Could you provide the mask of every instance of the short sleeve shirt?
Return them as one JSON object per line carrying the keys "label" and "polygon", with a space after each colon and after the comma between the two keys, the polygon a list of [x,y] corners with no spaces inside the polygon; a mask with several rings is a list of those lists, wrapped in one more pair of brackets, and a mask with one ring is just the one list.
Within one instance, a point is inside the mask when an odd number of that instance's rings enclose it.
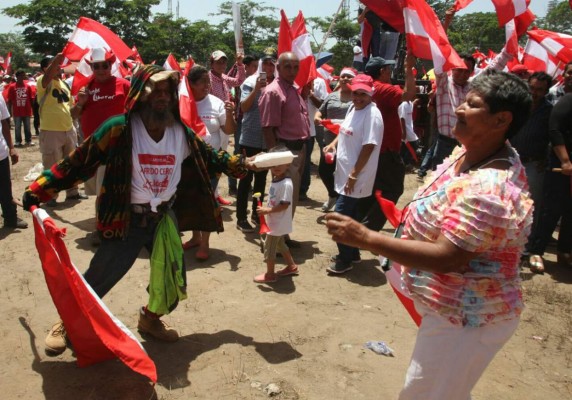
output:
{"label": "short sleeve shirt", "polygon": [[73,100],[68,85],[60,79],[57,80],[53,79],[46,88],[43,88],[42,83],[44,76],[41,76],[37,82],[37,95],[40,106],[39,112],[40,114],[40,130],[63,132],[62,131],[70,131],[73,127],[71,114],[70,110],[73,104]]}
{"label": "short sleeve shirt", "polygon": [[267,204],[268,207],[273,207],[280,204],[289,204],[288,208],[280,212],[266,215],[266,220],[267,224],[270,229],[269,235],[274,236],[282,236],[292,232],[292,212],[293,184],[291,178],[285,178],[278,181],[273,181],[269,189]]}
{"label": "short sleeve shirt", "polygon": [[388,151],[399,152],[401,147],[401,127],[398,112],[398,108],[402,101],[403,90],[397,85],[393,85],[376,81],[374,81],[374,89],[373,100],[381,112],[383,119],[384,128],[383,141],[380,151],[383,152]]}
{"label": "short sleeve shirt", "polygon": [[[9,155],[9,149],[3,134],[0,134],[0,160],[6,159]],[[10,115],[3,97],[4,96],[0,96],[0,121],[10,118]]]}
{"label": "short sleeve shirt", "polygon": [[225,150],[229,144],[228,135],[225,134],[222,129],[226,123],[226,113],[223,102],[215,96],[209,94],[202,100],[196,102],[198,114],[205,125],[211,137],[204,140],[211,145],[215,150],[221,149]]}

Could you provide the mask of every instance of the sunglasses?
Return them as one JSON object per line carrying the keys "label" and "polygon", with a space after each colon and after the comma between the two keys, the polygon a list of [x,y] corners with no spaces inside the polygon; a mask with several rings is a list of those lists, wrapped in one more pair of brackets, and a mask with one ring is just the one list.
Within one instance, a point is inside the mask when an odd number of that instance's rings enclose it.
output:
{"label": "sunglasses", "polygon": [[104,70],[109,69],[110,66],[109,63],[96,63],[92,64],[92,69],[95,70],[100,70],[100,69]]}

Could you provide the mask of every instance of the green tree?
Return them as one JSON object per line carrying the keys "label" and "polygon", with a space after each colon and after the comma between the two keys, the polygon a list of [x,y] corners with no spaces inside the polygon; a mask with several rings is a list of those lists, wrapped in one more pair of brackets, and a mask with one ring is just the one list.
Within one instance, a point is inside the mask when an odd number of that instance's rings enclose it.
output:
{"label": "green tree", "polygon": [[506,41],[504,28],[498,27],[498,20],[495,13],[485,13],[479,12],[460,16],[456,15],[448,30],[448,35],[451,45],[460,53],[472,53],[476,46],[485,53],[489,48],[497,52],[504,46]]}
{"label": "green tree", "polygon": [[10,52],[12,52],[11,67],[12,73],[19,69],[23,69],[29,72],[31,71],[27,64],[31,61],[39,61],[40,56],[33,54],[27,50],[26,44],[23,35],[19,33],[8,33],[4,34],[0,34],[0,55],[5,56]]}
{"label": "green tree", "polygon": [[548,10],[546,16],[538,22],[540,27],[547,30],[572,35],[572,11],[567,0],[563,1],[551,0],[548,5]]}
{"label": "green tree", "polygon": [[32,0],[28,3],[2,9],[5,15],[22,20],[17,24],[24,27],[23,34],[26,41],[32,51],[39,53],[55,53],[62,50],[81,16],[91,18],[107,26],[119,35],[129,46],[139,41],[145,34],[145,29],[151,18],[151,7],[160,3],[160,0],[76,0],[72,1],[64,0]]}
{"label": "green tree", "polygon": [[[267,47],[277,47],[279,20],[275,17],[277,14],[277,8],[265,5],[263,2],[255,2],[251,0],[247,0],[240,3],[241,21],[241,25],[244,45],[246,54],[262,54]],[[235,51],[234,32],[232,17],[232,2],[226,1],[219,6],[218,12],[210,15],[217,16],[222,16],[223,20],[218,24],[218,28],[223,34],[223,43],[219,43],[217,48],[210,44],[209,49],[213,50],[219,49],[234,55]]]}

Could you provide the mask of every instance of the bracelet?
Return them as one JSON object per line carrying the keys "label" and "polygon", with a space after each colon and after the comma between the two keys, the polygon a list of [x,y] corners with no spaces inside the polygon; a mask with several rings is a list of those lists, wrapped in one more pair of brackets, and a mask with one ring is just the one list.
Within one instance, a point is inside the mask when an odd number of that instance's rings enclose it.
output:
{"label": "bracelet", "polygon": [[350,175],[348,177],[349,180],[357,180],[357,177]]}

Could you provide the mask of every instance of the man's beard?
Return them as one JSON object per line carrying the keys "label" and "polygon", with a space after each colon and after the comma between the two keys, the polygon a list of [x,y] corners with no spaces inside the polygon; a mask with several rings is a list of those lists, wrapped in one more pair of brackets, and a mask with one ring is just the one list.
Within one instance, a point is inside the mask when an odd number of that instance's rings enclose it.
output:
{"label": "man's beard", "polygon": [[151,104],[145,102],[145,105],[141,111],[140,114],[147,128],[155,129],[159,129],[168,127],[173,125],[175,121],[175,117],[170,107],[162,110],[157,110],[152,108]]}

